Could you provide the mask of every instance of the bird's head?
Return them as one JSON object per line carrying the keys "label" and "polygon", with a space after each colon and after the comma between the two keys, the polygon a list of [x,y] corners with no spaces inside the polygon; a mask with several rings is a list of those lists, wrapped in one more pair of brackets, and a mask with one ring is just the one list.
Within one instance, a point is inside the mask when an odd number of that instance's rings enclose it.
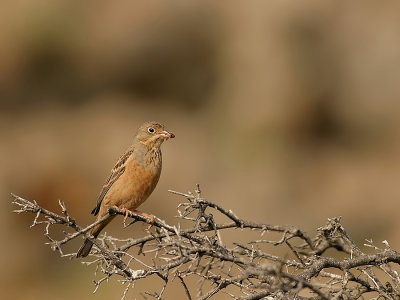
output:
{"label": "bird's head", "polygon": [[163,125],[157,122],[151,121],[152,122],[147,122],[142,125],[139,129],[136,138],[140,143],[145,145],[151,148],[156,147],[160,147],[162,143],[170,138],[174,138],[175,136],[173,133],[166,130]]}

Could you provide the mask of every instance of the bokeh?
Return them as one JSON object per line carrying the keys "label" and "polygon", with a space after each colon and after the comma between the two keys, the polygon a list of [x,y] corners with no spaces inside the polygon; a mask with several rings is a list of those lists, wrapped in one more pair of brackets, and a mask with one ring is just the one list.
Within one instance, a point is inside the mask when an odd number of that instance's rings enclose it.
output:
{"label": "bokeh", "polygon": [[[163,170],[160,181],[154,193],[141,209],[172,223],[176,222],[176,207],[181,199],[166,191],[170,189],[187,192],[200,183],[204,196],[247,219],[274,224],[289,224],[302,228],[311,234],[330,217],[341,216],[348,233],[362,246],[364,239],[373,239],[379,246],[386,239],[393,248],[400,249],[400,219],[398,215],[400,195],[400,3],[395,1],[312,1],[60,1],[38,0],[34,1],[7,1],[0,4],[0,145],[1,239],[1,287],[3,299],[120,299],[123,288],[113,281],[105,285],[93,296],[93,269],[85,267],[77,260],[70,261],[49,250],[41,228],[29,228],[33,218],[11,214],[10,192],[38,202],[49,209],[59,211],[58,200],[65,202],[71,214],[83,225],[93,221],[90,211],[94,206],[101,187],[115,161],[129,145],[138,126],[145,120],[159,120],[177,136],[163,145]],[[116,220],[106,231],[112,234],[143,234],[143,226],[125,229]],[[130,299],[141,299],[146,286],[139,284],[128,294]],[[79,247],[80,240],[70,246],[72,250]],[[174,291],[168,291],[167,298],[173,299]]]}

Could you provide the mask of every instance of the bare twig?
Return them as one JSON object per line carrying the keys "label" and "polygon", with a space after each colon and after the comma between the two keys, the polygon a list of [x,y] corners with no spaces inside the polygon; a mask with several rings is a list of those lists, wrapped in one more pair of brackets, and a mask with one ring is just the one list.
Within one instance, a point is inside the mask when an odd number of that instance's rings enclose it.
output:
{"label": "bare twig", "polygon": [[[363,252],[349,236],[340,222],[340,218],[328,219],[328,223],[319,228],[316,236],[312,239],[304,232],[296,227],[258,223],[243,219],[231,211],[202,197],[199,184],[193,192],[184,193],[169,191],[187,200],[178,206],[178,217],[192,225],[182,228],[180,223],[171,225],[160,219],[155,217],[153,229],[144,236],[137,238],[120,239],[104,234],[95,239],[90,234],[90,230],[111,215],[125,213],[115,208],[110,208],[107,216],[85,227],[79,226],[74,218],[69,214],[65,203],[59,202],[61,214],[47,210],[34,202],[12,194],[13,202],[17,207],[15,213],[33,213],[33,226],[44,226],[44,233],[51,248],[58,251],[62,257],[74,257],[74,253],[64,253],[64,245],[77,237],[89,238],[95,245],[89,257],[95,259],[84,264],[95,267],[95,276],[101,276],[95,283],[95,293],[103,282],[116,278],[125,285],[121,298],[126,298],[127,293],[137,280],[144,280],[154,275],[163,279],[163,284],[143,293],[157,299],[164,299],[164,293],[171,280],[178,277],[187,299],[191,300],[193,293],[187,283],[190,278],[198,278],[197,297],[201,299],[208,299],[222,293],[236,299],[259,299],[267,297],[274,299],[357,299],[368,293],[373,293],[377,299],[400,299],[400,276],[396,269],[400,264],[400,254],[389,246],[388,242],[384,241],[385,249],[381,250],[370,241],[364,246],[369,249],[369,254]],[[224,236],[225,232],[235,231],[238,236],[248,230],[259,233],[260,239],[242,242],[230,241]],[[62,239],[57,239],[53,233],[53,227],[58,224],[69,230]],[[345,259],[323,255],[329,248],[345,254]],[[132,214],[132,221],[128,226],[138,221],[149,222],[143,215]],[[216,223],[214,215],[219,214],[225,217],[226,223]],[[267,251],[271,247],[278,249],[282,256],[272,254]],[[151,263],[141,258],[141,254],[151,258]],[[279,234],[278,239],[268,236],[275,233]],[[139,250],[134,254],[129,251],[134,248]],[[133,269],[134,264],[139,265],[141,269]],[[384,275],[377,276],[378,271]]]}

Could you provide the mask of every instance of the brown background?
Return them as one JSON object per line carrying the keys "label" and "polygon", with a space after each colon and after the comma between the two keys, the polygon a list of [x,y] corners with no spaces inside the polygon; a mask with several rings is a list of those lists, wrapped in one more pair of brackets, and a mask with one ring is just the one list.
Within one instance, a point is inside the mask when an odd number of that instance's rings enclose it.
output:
{"label": "brown background", "polygon": [[[163,144],[164,167],[158,187],[142,209],[170,222],[177,222],[174,217],[179,198],[168,193],[168,189],[183,191],[193,190],[195,183],[200,183],[206,197],[234,211],[243,218],[266,223],[289,224],[303,228],[311,234],[329,217],[342,216],[344,226],[361,247],[365,238],[372,239],[379,247],[384,239],[400,250],[399,228],[400,170],[400,3],[378,1],[255,1],[239,2],[207,1],[156,1],[145,5],[130,1],[9,1],[0,5],[0,157],[1,226],[0,285],[4,299],[120,299],[123,288],[113,281],[101,287],[96,296],[92,295],[93,269],[59,257],[46,246],[41,228],[28,229],[32,219],[11,214],[10,192],[35,200],[49,209],[58,210],[57,201],[62,200],[81,224],[87,224],[93,220],[90,214],[102,184],[118,156],[127,148],[137,127],[145,120],[159,120],[176,134],[176,139]],[[112,234],[144,234],[140,225],[124,230],[117,220],[107,231]],[[138,298],[147,287],[140,282],[128,295],[130,299]],[[175,291],[168,290],[165,296],[173,300]],[[80,240],[69,246],[76,251]]]}

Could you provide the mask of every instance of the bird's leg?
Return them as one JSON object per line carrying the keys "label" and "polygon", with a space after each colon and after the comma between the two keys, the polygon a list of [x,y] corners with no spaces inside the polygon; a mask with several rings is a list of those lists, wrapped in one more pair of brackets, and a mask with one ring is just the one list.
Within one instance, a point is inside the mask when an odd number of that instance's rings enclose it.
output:
{"label": "bird's leg", "polygon": [[125,224],[127,218],[133,214],[133,212],[129,210],[124,207],[122,209],[118,207],[115,204],[113,207],[123,212],[124,216],[123,223]]}
{"label": "bird's leg", "polygon": [[122,210],[124,213],[124,217],[123,221],[125,225],[126,219],[127,221],[128,216],[132,216],[133,214],[133,212],[125,208],[122,209]]}
{"label": "bird's leg", "polygon": [[155,220],[153,215],[148,214],[137,210],[133,210],[135,211],[133,212],[141,215],[146,218],[150,220],[150,225],[147,230],[149,230],[154,224],[154,220]]}
{"label": "bird's leg", "polygon": [[125,223],[128,216],[132,216],[134,212],[135,213],[141,215],[146,218],[150,220],[150,226],[148,227],[148,231],[154,224],[154,220],[155,222],[154,216],[151,215],[137,210],[134,210],[133,212],[125,208],[126,207],[120,208],[115,205],[113,207],[123,212],[124,216],[124,217],[123,221],[125,225]]}

